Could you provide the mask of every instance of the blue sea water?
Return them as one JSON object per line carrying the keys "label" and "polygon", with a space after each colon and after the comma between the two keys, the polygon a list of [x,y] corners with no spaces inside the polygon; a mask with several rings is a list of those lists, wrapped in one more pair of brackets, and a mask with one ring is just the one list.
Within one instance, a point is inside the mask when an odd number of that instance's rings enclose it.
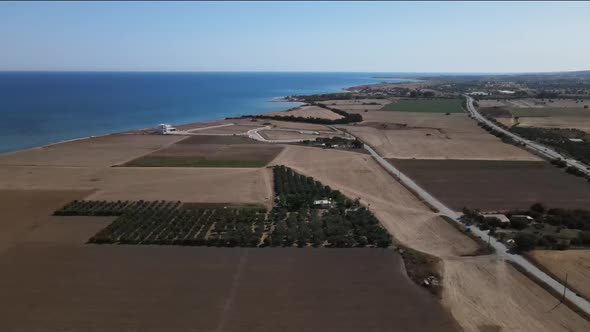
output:
{"label": "blue sea water", "polygon": [[346,87],[379,82],[378,76],[410,77],[410,74],[374,73],[154,73],[129,73],[65,72],[0,72],[0,152],[29,148],[75,138],[141,128],[154,127],[160,123],[187,123],[285,109],[294,105],[286,102],[271,102],[271,98],[290,95],[337,92]]}

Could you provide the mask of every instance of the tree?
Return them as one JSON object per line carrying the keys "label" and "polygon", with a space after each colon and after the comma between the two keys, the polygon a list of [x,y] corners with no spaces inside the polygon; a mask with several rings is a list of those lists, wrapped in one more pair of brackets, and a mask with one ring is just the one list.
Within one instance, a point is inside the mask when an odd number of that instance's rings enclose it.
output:
{"label": "tree", "polygon": [[518,252],[525,252],[531,250],[535,248],[539,240],[539,239],[536,235],[529,233],[519,232],[514,239],[515,241],[515,250]]}
{"label": "tree", "polygon": [[511,220],[510,225],[513,228],[517,230],[521,230],[526,228],[528,225],[527,221],[515,219],[517,220]]}

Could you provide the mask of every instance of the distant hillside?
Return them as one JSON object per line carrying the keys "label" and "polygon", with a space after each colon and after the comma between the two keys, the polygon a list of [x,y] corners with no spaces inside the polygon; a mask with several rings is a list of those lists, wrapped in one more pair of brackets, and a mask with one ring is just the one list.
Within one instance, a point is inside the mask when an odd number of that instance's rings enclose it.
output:
{"label": "distant hillside", "polygon": [[490,80],[500,80],[523,81],[546,80],[569,80],[573,79],[580,80],[590,80],[590,70],[586,70],[582,71],[555,72],[535,73],[502,74],[471,75],[459,75],[449,76],[445,75],[424,77],[420,77],[420,79],[435,80],[467,81]]}

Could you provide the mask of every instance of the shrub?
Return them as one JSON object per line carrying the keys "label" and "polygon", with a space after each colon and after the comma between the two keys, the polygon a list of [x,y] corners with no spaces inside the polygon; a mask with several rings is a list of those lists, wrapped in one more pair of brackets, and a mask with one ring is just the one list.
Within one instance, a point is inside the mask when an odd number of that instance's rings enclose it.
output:
{"label": "shrub", "polygon": [[515,250],[518,252],[525,252],[531,250],[535,248],[539,240],[538,236],[528,233],[519,232],[514,239],[515,241]]}

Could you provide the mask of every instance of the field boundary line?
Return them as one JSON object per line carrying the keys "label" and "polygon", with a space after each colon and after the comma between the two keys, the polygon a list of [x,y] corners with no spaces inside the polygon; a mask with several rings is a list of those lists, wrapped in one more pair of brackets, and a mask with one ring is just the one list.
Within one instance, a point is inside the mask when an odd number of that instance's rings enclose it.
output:
{"label": "field boundary line", "polygon": [[227,298],[224,304],[218,326],[215,330],[217,332],[223,332],[228,318],[228,314],[233,304],[235,298],[242,273],[248,261],[249,249],[246,248],[241,256],[235,273],[232,279],[232,284]]}

